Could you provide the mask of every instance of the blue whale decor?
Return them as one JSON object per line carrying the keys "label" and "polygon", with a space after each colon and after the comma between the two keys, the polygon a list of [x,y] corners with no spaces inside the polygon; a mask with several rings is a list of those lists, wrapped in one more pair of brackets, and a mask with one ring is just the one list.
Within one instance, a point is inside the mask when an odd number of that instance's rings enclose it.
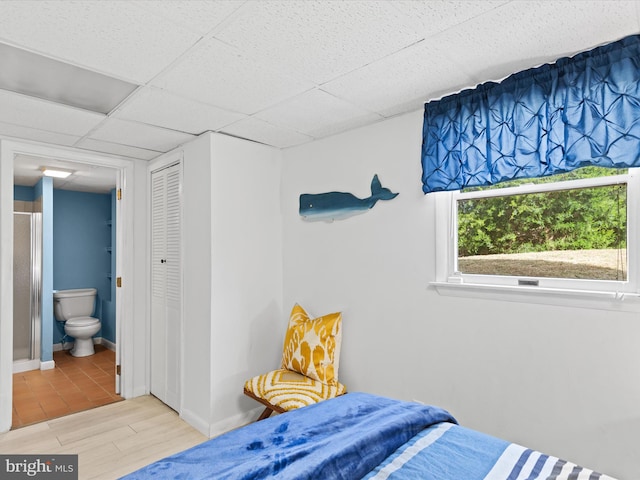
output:
{"label": "blue whale decor", "polygon": [[373,178],[371,184],[371,196],[363,199],[357,197],[350,193],[340,192],[332,192],[317,194],[300,194],[300,201],[299,214],[304,220],[311,221],[330,221],[343,219],[366,212],[374,206],[378,200],[390,200],[396,197],[399,193],[392,193],[389,189],[382,187],[376,173]]}

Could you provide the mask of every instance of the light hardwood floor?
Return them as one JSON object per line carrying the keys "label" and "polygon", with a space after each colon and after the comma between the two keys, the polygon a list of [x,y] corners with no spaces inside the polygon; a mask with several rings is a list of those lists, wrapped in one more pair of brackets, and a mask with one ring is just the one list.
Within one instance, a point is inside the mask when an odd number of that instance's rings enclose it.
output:
{"label": "light hardwood floor", "polygon": [[207,440],[205,436],[180,419],[176,413],[153,396],[143,396],[21,428],[0,435],[0,454],[79,454],[79,479],[116,479],[143,466]]}

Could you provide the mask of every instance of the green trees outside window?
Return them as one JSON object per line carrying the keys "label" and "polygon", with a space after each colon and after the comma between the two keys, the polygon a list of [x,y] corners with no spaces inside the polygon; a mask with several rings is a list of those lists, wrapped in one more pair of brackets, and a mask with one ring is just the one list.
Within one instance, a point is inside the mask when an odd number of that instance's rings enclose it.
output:
{"label": "green trees outside window", "polygon": [[[627,183],[611,185],[568,189],[537,193],[529,193],[479,198],[471,198],[458,201],[458,260],[461,272],[470,273],[503,274],[489,271],[497,265],[486,264],[478,272],[478,267],[471,267],[463,260],[467,257],[490,255],[504,255],[542,252],[611,250],[617,252],[626,251],[627,231]],[[565,174],[538,179],[508,182],[509,187],[529,183],[543,183],[599,177],[627,172],[622,170],[588,167]],[[496,187],[507,186],[502,183]]]}

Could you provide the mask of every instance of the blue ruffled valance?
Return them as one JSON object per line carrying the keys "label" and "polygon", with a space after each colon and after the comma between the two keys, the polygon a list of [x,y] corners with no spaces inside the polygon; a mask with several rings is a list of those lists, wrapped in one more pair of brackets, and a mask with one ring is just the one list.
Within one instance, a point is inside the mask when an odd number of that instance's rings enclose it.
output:
{"label": "blue ruffled valance", "polygon": [[553,63],[516,73],[499,83],[491,82],[426,104],[424,115],[422,157],[424,192],[456,190],[466,187],[489,185],[512,179],[546,176],[569,171],[587,165],[621,168],[640,166],[640,35],[635,35]]}

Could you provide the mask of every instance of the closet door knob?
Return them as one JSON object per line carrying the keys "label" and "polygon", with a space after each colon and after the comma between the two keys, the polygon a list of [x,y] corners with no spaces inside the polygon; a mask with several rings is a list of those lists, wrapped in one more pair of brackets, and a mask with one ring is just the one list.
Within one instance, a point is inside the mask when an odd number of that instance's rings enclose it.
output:
{"label": "closet door knob", "polygon": [[161,258],[160,263],[166,263],[166,259],[162,259]]}

